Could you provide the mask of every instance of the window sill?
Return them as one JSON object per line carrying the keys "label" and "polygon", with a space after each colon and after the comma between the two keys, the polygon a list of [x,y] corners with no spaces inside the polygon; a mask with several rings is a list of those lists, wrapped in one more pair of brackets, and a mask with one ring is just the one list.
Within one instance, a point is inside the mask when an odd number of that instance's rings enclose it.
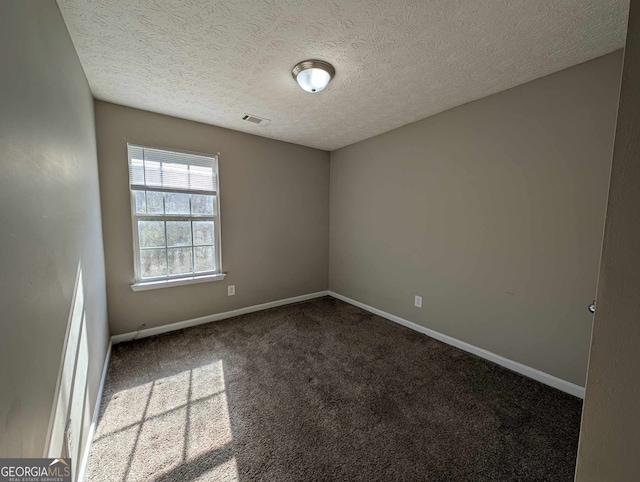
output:
{"label": "window sill", "polygon": [[140,282],[132,284],[131,289],[135,292],[178,286],[222,280],[226,277],[226,273],[221,273],[217,274],[200,276],[196,276],[192,277],[158,281]]}

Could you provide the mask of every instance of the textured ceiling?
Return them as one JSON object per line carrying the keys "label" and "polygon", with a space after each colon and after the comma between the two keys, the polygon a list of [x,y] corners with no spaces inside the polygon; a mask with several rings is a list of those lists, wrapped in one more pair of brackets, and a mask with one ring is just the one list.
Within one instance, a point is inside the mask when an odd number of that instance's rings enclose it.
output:
{"label": "textured ceiling", "polygon": [[[215,1],[209,0],[57,0],[96,99],[221,126],[322,149],[332,150],[619,49],[624,45],[628,0],[345,0],[330,1],[282,0]],[[336,77],[322,93],[310,95],[299,88],[289,73],[296,62],[310,58],[326,59],[336,67]],[[256,126],[240,119],[245,112],[272,120],[266,127]]]}

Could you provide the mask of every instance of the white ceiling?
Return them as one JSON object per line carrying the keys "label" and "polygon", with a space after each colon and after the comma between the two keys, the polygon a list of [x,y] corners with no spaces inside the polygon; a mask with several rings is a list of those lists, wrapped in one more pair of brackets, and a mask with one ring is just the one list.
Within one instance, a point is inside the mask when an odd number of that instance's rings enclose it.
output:
{"label": "white ceiling", "polygon": [[[266,0],[57,0],[95,97],[106,101],[328,150],[332,150],[616,50],[624,45],[628,0]],[[328,87],[319,94],[308,94],[298,87],[290,73],[295,63],[312,57],[332,62],[338,73]],[[272,120],[262,128],[241,120],[245,112]]]}

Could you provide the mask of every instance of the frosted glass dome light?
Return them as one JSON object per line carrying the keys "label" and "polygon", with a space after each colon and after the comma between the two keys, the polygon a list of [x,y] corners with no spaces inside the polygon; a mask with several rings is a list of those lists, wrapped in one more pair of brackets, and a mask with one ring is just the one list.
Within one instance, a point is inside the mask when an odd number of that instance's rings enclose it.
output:
{"label": "frosted glass dome light", "polygon": [[329,63],[319,60],[307,60],[297,64],[292,70],[292,74],[302,89],[311,93],[317,93],[323,90],[328,84],[335,74],[335,69]]}

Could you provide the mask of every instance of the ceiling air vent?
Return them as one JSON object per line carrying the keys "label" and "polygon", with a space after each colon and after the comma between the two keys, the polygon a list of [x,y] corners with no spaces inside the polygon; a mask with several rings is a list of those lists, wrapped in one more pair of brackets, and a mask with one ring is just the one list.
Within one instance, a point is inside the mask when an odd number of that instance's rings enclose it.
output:
{"label": "ceiling air vent", "polygon": [[244,114],[242,118],[243,120],[257,125],[263,127],[267,125],[270,121],[269,119],[261,118],[257,116],[249,114]]}

